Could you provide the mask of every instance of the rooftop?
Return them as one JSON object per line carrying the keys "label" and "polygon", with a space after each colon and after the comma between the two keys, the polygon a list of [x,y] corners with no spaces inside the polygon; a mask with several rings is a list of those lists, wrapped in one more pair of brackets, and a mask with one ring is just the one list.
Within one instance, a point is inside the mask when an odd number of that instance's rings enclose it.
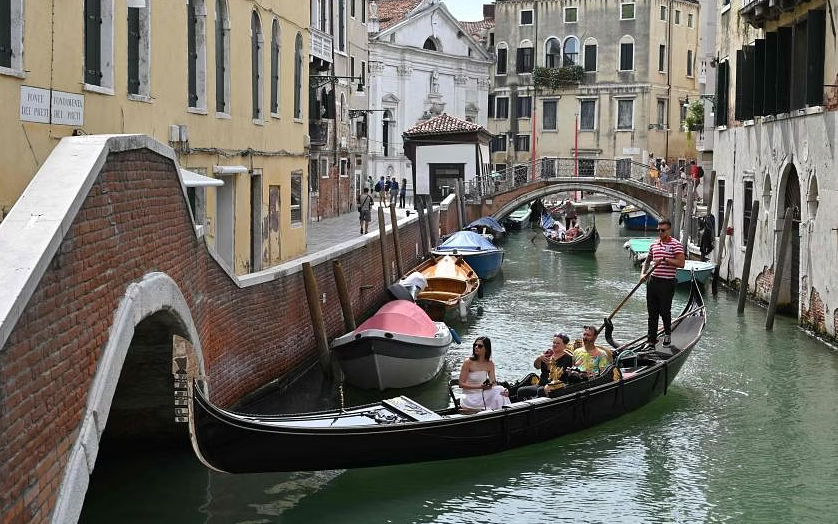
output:
{"label": "rooftop", "polygon": [[480,125],[448,115],[446,112],[440,115],[415,125],[404,132],[404,135],[408,136],[431,135],[435,134],[458,133],[475,132],[484,129]]}

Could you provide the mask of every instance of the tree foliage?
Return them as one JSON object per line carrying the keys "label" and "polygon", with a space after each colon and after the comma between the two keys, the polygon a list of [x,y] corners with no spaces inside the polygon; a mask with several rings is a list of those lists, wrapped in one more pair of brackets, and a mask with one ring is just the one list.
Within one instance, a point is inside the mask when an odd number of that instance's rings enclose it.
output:
{"label": "tree foliage", "polygon": [[578,66],[572,66],[555,68],[535,67],[533,73],[533,81],[536,86],[544,88],[554,89],[559,89],[563,87],[580,84],[584,77],[584,67]]}

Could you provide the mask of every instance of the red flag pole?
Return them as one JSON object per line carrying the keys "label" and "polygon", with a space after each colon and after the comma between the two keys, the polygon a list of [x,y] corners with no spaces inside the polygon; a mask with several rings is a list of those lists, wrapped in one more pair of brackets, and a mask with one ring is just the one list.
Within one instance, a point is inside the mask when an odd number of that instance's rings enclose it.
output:
{"label": "red flag pole", "polygon": [[535,170],[536,148],[536,117],[535,92],[533,92],[532,105],[531,109],[532,131],[532,142],[531,165],[531,180],[535,180]]}
{"label": "red flag pole", "polygon": [[[575,115],[575,124],[574,147],[574,178],[578,178],[578,136],[579,124],[578,119],[579,117],[578,112]],[[574,190],[574,197],[578,196]]]}

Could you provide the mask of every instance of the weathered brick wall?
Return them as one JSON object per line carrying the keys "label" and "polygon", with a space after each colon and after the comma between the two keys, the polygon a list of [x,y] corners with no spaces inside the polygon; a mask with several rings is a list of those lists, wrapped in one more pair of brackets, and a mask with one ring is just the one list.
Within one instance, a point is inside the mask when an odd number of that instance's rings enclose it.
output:
{"label": "weathered brick wall", "polygon": [[762,272],[755,278],[755,288],[752,293],[756,299],[767,303],[770,299],[773,286],[774,272],[773,268],[771,268],[764,266]]}
{"label": "weathered brick wall", "polygon": [[318,195],[317,204],[318,208],[311,214],[323,218],[334,217],[347,212],[351,209],[355,209],[355,195],[352,191],[350,177],[339,177],[338,167],[332,166],[329,171],[329,178],[321,178],[318,182]]}
{"label": "weathered brick wall", "polygon": [[808,301],[801,309],[800,323],[810,328],[817,333],[826,335],[825,310],[824,304],[816,288],[810,288]]}
{"label": "weathered brick wall", "polygon": [[[178,283],[190,308],[201,339],[207,374],[215,401],[226,405],[315,357],[316,351],[301,272],[260,285],[240,289],[210,256],[201,240],[197,240],[173,162],[148,150],[111,154],[62,243],[60,248],[0,354],[0,523],[48,523],[71,448],[77,438],[90,387],[117,309],[128,285],[152,271],[163,271]],[[377,241],[341,257],[356,315],[380,305],[385,290]],[[320,292],[328,295],[323,310],[329,338],[342,334],[343,323],[330,260],[314,267]],[[405,266],[417,265],[414,246],[420,239],[415,222],[400,230]],[[391,234],[387,240],[389,260],[395,260]],[[361,285],[374,286],[362,291]]]}

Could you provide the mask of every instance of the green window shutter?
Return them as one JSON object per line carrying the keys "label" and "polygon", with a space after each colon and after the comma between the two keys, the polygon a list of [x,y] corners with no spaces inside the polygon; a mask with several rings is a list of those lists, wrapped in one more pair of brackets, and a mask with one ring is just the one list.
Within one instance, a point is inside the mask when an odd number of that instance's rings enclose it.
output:
{"label": "green window shutter", "polygon": [[102,24],[101,11],[101,4],[100,0],[85,0],[84,7],[84,62],[85,66],[84,77],[84,82],[93,85],[101,85],[102,78],[101,63],[101,28]]}
{"label": "green window shutter", "polygon": [[823,99],[825,48],[825,10],[814,10],[808,12],[807,51],[807,57],[806,61],[807,69],[806,105],[811,106],[823,106]]}

